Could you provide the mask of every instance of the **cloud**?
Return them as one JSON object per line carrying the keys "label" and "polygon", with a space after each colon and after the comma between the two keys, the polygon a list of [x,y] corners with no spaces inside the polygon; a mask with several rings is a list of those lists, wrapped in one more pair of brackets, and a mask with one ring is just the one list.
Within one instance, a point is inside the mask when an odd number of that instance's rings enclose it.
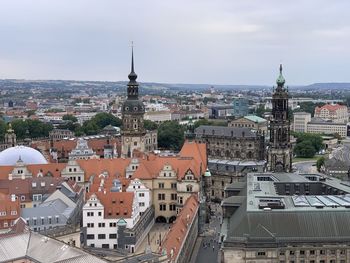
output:
{"label": "cloud", "polygon": [[175,1],[153,0],[146,1],[92,0],[27,0],[4,0],[0,10],[0,77],[45,79],[49,78],[107,80],[125,80],[129,71],[130,55],[130,40],[135,41],[136,68],[140,81],[235,84],[274,84],[279,63],[283,61],[288,84],[299,84],[315,82],[344,80],[344,74],[337,69],[341,65],[345,69],[350,67],[350,51],[347,47],[350,40],[349,28],[350,18],[347,13],[350,8],[350,2],[343,0],[330,2],[326,0],[299,0],[291,1],[269,0],[264,1],[258,0],[181,0]]}

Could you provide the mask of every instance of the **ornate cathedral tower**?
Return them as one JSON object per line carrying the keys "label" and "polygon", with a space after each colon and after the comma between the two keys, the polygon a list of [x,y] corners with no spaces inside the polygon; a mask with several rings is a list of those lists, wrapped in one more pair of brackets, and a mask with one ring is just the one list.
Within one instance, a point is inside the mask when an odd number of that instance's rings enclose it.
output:
{"label": "ornate cathedral tower", "polygon": [[290,141],[290,122],[288,118],[288,89],[284,87],[285,80],[282,74],[282,65],[280,65],[280,74],[277,80],[277,86],[272,97],[272,117],[269,128],[270,132],[270,138],[268,150],[268,169],[273,172],[292,172],[292,149]]}
{"label": "ornate cathedral tower", "polygon": [[145,139],[146,131],[144,128],[144,117],[145,109],[143,103],[139,100],[138,95],[138,91],[139,85],[136,80],[138,75],[134,71],[134,66],[133,47],[132,49],[131,67],[131,71],[128,76],[129,82],[127,85],[127,97],[126,101],[122,104],[122,128],[121,132],[122,138],[122,142],[121,157],[132,157],[133,150],[145,151]]}

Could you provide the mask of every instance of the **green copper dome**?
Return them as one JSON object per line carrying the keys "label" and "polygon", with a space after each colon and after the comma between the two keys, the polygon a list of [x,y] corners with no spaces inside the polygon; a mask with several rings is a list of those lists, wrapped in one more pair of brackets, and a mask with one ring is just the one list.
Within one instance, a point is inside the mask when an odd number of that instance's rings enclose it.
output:
{"label": "green copper dome", "polygon": [[280,64],[280,73],[276,81],[277,85],[281,87],[282,86],[284,85],[285,81],[285,80],[282,74],[282,64]]}
{"label": "green copper dome", "polygon": [[204,174],[205,177],[211,177],[211,173],[208,168],[207,168]]}

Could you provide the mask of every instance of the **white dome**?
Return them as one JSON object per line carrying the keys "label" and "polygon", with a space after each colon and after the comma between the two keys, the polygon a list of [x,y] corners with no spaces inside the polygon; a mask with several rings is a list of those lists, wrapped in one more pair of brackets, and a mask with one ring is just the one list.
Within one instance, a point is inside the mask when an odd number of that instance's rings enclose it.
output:
{"label": "white dome", "polygon": [[38,151],[32,148],[24,146],[16,146],[7,149],[1,152],[0,153],[0,165],[15,165],[18,160],[20,159],[26,164],[46,164],[48,163],[44,156]]}

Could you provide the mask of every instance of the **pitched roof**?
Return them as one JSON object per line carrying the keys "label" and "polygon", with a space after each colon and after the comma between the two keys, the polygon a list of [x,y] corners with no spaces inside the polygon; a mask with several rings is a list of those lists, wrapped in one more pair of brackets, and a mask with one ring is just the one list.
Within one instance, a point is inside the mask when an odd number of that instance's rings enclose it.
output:
{"label": "pitched roof", "polygon": [[94,193],[104,207],[104,217],[112,219],[115,218],[131,218],[132,214],[133,205],[134,197],[134,192],[112,192],[108,191],[104,192],[100,191],[102,192],[89,193],[87,198],[90,198]]}
{"label": "pitched roof", "polygon": [[169,260],[173,260],[176,262],[177,257],[183,246],[187,237],[190,227],[190,226],[194,221],[197,214],[199,205],[196,195],[192,194],[186,201],[184,206],[178,216],[176,220],[172,225],[167,235],[163,244],[162,249],[166,251]]}
{"label": "pitched roof", "polygon": [[28,259],[37,262],[49,262],[56,263],[60,262],[71,263],[98,263],[107,262],[103,260],[75,247],[72,247],[58,240],[43,236],[43,235],[29,231],[24,231],[24,232],[11,235],[0,235],[0,262],[11,262],[20,259]]}
{"label": "pitched roof", "polygon": [[319,107],[318,106],[315,108],[315,112],[319,113],[321,110],[326,109],[329,111],[333,112],[338,110],[339,109],[344,108],[348,108],[344,105],[334,104],[326,104],[326,105]]}
{"label": "pitched roof", "polygon": [[78,163],[80,167],[84,170],[85,174],[85,181],[89,180],[92,175],[98,176],[103,173],[106,172],[111,176],[119,175],[117,176],[125,177],[125,170],[127,166],[128,166],[131,160],[132,159],[128,159],[118,158],[116,159],[97,159],[81,160],[77,160]]}

